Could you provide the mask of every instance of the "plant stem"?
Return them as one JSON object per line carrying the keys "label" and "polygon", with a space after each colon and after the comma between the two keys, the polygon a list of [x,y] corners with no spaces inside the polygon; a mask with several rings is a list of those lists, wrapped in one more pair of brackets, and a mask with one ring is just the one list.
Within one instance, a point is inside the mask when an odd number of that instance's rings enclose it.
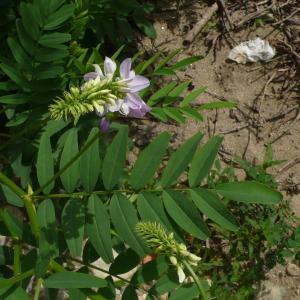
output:
{"label": "plant stem", "polygon": [[[34,196],[34,199],[37,200],[51,198],[74,198],[79,197],[77,198],[83,197],[87,197],[91,195],[111,195],[115,193],[127,193],[125,194],[135,193],[135,191],[134,190],[124,189],[119,189],[115,190],[111,190],[109,191],[101,190],[103,191],[84,192],[66,193],[54,194],[50,194],[38,196]],[[144,189],[137,191],[140,192],[138,193],[143,192],[162,193],[165,190],[161,189]],[[175,188],[171,190],[180,191],[189,191],[192,189],[190,188]]]}
{"label": "plant stem", "polygon": [[208,300],[208,298],[206,294],[205,290],[201,282],[198,277],[195,273],[193,269],[187,261],[184,260],[182,261],[184,265],[189,272],[192,277],[193,277],[194,281],[196,284],[198,288],[203,300]]}
{"label": "plant stem", "polygon": [[11,189],[14,193],[18,195],[23,202],[25,206],[30,222],[31,229],[34,235],[38,240],[39,238],[39,227],[36,212],[35,206],[32,199],[31,195],[27,195],[27,193],[22,189],[18,186],[10,179],[4,174],[0,171],[0,182],[2,182]]}
{"label": "plant stem", "polygon": [[37,217],[36,209],[34,203],[32,199],[29,195],[25,195],[23,199],[24,199],[24,204],[29,218],[30,222],[31,229],[33,233],[37,240],[39,240],[40,236],[40,230]]}
{"label": "plant stem", "polygon": [[6,185],[14,192],[23,200],[23,196],[26,195],[26,192],[17,185],[3,173],[1,171],[0,173],[0,181],[4,183]]}
{"label": "plant stem", "polygon": [[10,286],[20,281],[33,275],[34,273],[34,269],[31,269],[23,273],[16,276],[12,277],[8,279],[1,279],[0,282],[0,288],[2,288]]}
{"label": "plant stem", "polygon": [[62,272],[67,270],[53,259],[50,262],[49,267],[50,265],[50,268],[57,272]]}
{"label": "plant stem", "polygon": [[33,300],[39,300],[39,296],[41,291],[43,280],[42,278],[39,278],[36,285],[34,296]]}
{"label": "plant stem", "polygon": [[70,167],[86,150],[99,138],[99,133],[98,133],[92,137],[80,150],[68,163],[64,166],[51,178],[42,186],[32,195],[35,196],[36,196],[44,190],[44,188],[45,188],[54,181]]}
{"label": "plant stem", "polygon": [[14,245],[13,249],[14,253],[14,257],[13,266],[14,276],[16,276],[20,274],[21,272],[21,265],[20,261],[21,251],[21,246],[18,240],[17,240]]}

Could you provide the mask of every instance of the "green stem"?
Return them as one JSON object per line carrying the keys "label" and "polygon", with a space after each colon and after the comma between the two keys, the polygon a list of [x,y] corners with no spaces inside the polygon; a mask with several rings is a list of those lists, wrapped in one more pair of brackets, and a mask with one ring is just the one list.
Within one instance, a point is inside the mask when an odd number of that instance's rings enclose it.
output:
{"label": "green stem", "polygon": [[12,277],[8,279],[0,279],[0,288],[4,288],[12,285],[16,283],[33,275],[34,273],[34,269],[31,269],[23,273],[16,276]]}
{"label": "green stem", "polygon": [[40,230],[38,221],[37,216],[36,208],[33,201],[31,197],[26,195],[25,197],[24,195],[24,204],[29,218],[30,222],[31,229],[33,233],[37,240],[39,240],[40,236]]}
{"label": "green stem", "polygon": [[4,174],[0,171],[0,181],[10,188],[14,193],[18,195],[23,202],[25,206],[30,222],[31,229],[36,238],[39,239],[39,227],[36,212],[35,206],[30,195],[27,195],[25,191],[18,186],[10,179]]}
{"label": "green stem", "polygon": [[54,181],[70,167],[86,150],[99,138],[99,133],[98,133],[92,137],[80,150],[68,163],[64,166],[51,178],[42,186],[33,194],[33,196],[37,196],[40,193],[50,184]]}
{"label": "green stem", "polygon": [[62,272],[67,270],[53,259],[50,262],[49,267],[51,267],[49,268],[57,272]]}
{"label": "green stem", "polygon": [[0,181],[4,183],[7,186],[14,192],[22,199],[25,194],[26,196],[26,192],[23,190],[10,179],[4,174],[1,171],[0,174]]}
{"label": "green stem", "polygon": [[19,242],[20,241],[16,241],[14,247],[13,246],[14,256],[13,266],[14,276],[15,276],[19,275],[21,272],[21,264],[20,260],[21,254],[21,246]]}
{"label": "green stem", "polygon": [[[39,195],[33,197],[35,198],[33,199],[38,200],[50,198],[74,198],[87,197],[91,195],[111,195],[115,193],[127,193],[125,194],[135,193],[135,191],[134,190],[122,189],[115,189],[117,190],[106,191],[102,191],[84,192],[66,193],[54,194],[50,194],[38,196]],[[138,191],[139,193],[144,192],[161,193],[165,190],[161,189],[142,189]],[[171,190],[180,191],[189,191],[192,189],[190,188],[175,188]]]}
{"label": "green stem", "polygon": [[39,300],[39,298],[43,282],[43,279],[41,278],[39,278],[36,285],[34,296],[33,300]]}
{"label": "green stem", "polygon": [[192,277],[193,277],[194,281],[198,288],[203,300],[208,300],[208,298],[206,294],[205,290],[201,282],[198,277],[195,273],[193,269],[187,261],[184,260],[182,261],[184,265],[189,272]]}

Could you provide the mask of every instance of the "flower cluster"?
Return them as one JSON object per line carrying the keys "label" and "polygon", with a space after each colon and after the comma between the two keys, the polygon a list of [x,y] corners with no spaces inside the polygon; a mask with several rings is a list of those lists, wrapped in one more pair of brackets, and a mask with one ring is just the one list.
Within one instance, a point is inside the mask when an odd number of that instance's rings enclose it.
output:
{"label": "flower cluster", "polygon": [[50,105],[50,114],[53,119],[67,119],[71,116],[76,122],[81,115],[94,111],[102,118],[101,125],[101,129],[107,129],[108,125],[107,120],[103,117],[109,113],[119,112],[123,115],[136,118],[141,118],[150,111],[150,107],[139,97],[138,92],[150,85],[149,80],[143,76],[137,75],[131,68],[131,59],[127,58],[121,63],[119,71],[119,76],[116,76],[117,64],[106,56],[104,63],[104,71],[103,73],[99,65],[94,65],[95,71],[84,75],[85,82],[80,88],[76,87],[72,87],[69,92],[65,92],[62,98],[58,98],[54,104]]}
{"label": "flower cluster", "polygon": [[175,239],[173,233],[168,234],[165,230],[161,225],[157,223],[147,222],[139,222],[136,227],[137,233],[145,240],[147,244],[150,248],[155,249],[156,254],[164,254],[168,256],[171,263],[176,267],[180,284],[184,281],[186,277],[184,272],[184,268],[183,261],[187,262],[190,265],[196,266],[201,259],[201,258],[192,253],[188,251],[186,246],[182,243],[178,243]]}

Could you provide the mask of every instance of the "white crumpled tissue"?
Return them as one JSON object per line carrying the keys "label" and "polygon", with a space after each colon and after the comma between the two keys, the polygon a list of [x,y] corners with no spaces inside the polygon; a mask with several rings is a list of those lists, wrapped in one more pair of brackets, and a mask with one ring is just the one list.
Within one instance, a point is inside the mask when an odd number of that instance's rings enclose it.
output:
{"label": "white crumpled tissue", "polygon": [[275,49],[270,45],[268,41],[263,40],[259,38],[255,38],[257,39],[247,41],[240,44],[231,50],[228,56],[228,58],[239,63],[245,64],[248,62],[256,62],[260,60],[263,61],[268,61],[274,57],[275,55]]}

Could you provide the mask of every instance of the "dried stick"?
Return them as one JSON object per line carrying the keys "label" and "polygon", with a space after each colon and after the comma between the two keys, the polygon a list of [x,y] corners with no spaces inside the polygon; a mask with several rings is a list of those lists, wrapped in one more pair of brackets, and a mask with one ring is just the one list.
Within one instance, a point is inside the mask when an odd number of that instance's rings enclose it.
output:
{"label": "dried stick", "polygon": [[297,9],[288,16],[285,18],[277,22],[272,24],[273,26],[278,25],[286,21],[287,21],[295,15],[300,11],[300,8]]}
{"label": "dried stick", "polygon": [[278,113],[271,117],[265,119],[265,121],[270,122],[270,121],[274,121],[280,119],[284,117],[291,112],[299,108],[299,106],[297,105],[287,109],[286,111]]}
{"label": "dried stick", "polygon": [[214,13],[218,10],[218,6],[217,3],[215,3],[210,7],[208,8],[204,16],[195,24],[193,29],[189,31],[183,43],[183,44],[187,46],[191,44],[202,30],[207,23],[212,17]]}
{"label": "dried stick", "polygon": [[300,157],[297,157],[290,161],[279,170],[278,169],[278,174],[280,174],[287,171],[287,170],[300,163]]}
{"label": "dried stick", "polygon": [[263,9],[249,14],[238,23],[235,27],[236,29],[240,27],[244,24],[251,20],[259,17],[263,15],[269,10],[273,8],[274,4],[271,4],[271,5]]}
{"label": "dried stick", "polygon": [[223,135],[237,132],[241,130],[249,127],[251,125],[247,124],[244,124],[246,125],[242,125],[236,128],[228,130],[222,131],[218,132]]}
{"label": "dried stick", "polygon": [[284,135],[289,134],[291,127],[299,120],[300,114],[299,112],[295,119],[291,122],[283,132],[274,138],[274,139],[267,143],[265,144],[272,144],[274,143],[284,136]]}

